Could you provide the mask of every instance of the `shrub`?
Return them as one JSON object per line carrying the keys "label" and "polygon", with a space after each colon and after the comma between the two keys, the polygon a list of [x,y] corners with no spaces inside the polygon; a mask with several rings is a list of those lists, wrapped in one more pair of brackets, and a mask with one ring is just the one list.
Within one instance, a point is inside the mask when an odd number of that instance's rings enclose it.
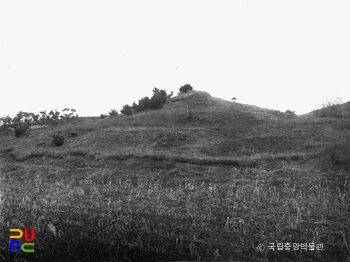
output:
{"label": "shrub", "polygon": [[168,94],[164,91],[166,90],[159,90],[158,88],[154,88],[153,91],[153,95],[150,101],[150,109],[157,110],[157,109],[161,109],[166,102],[167,98],[166,99],[167,95]]}
{"label": "shrub", "polygon": [[[79,116],[76,114],[76,110],[71,108],[65,108],[61,111],[63,111],[64,118],[71,118]],[[57,115],[56,119],[58,119],[58,115],[60,114],[59,112],[55,112],[51,118],[55,119],[54,115]]]}
{"label": "shrub", "polygon": [[1,118],[0,119],[0,123],[5,124],[3,125],[8,125],[12,123],[12,118],[8,115],[5,116]]}
{"label": "shrub", "polygon": [[166,98],[168,102],[170,100],[173,95],[173,91],[172,90],[170,94],[167,94]]}
{"label": "shrub", "polygon": [[133,102],[132,106],[131,106],[134,112],[139,112],[139,107],[137,103],[135,102]]}
{"label": "shrub", "polygon": [[150,109],[151,99],[149,97],[145,97],[141,99],[140,99],[138,103],[138,106],[136,111],[139,112],[144,111],[148,109]]}
{"label": "shrub", "polygon": [[169,132],[160,134],[157,141],[155,145],[157,147],[171,147],[178,146],[181,142],[182,141],[187,140],[187,138],[186,134],[184,134],[178,131],[171,131]]}
{"label": "shrub", "polygon": [[289,115],[295,116],[295,114],[296,116],[295,111],[289,110],[290,109],[286,110],[285,114],[286,113]]}
{"label": "shrub", "polygon": [[131,106],[127,104],[125,105],[124,105],[122,110],[120,111],[123,115],[124,114],[128,116],[131,116],[133,114],[133,110]]}
{"label": "shrub", "polygon": [[334,143],[326,148],[323,152],[322,165],[324,170],[325,169],[332,169],[337,170],[342,169],[346,171],[350,171],[350,138],[346,138],[341,141]]}
{"label": "shrub", "polygon": [[339,118],[344,117],[344,114],[341,107],[342,101],[340,98],[338,98],[334,100],[328,100],[324,102],[323,103],[321,109],[318,110],[316,114],[319,117],[326,117]]}
{"label": "shrub", "polygon": [[124,105],[123,110],[122,108],[121,113],[126,115],[129,116],[135,113],[141,112],[147,110],[154,110],[161,109],[166,102],[168,97],[172,97],[172,93],[168,96],[165,90],[161,90],[157,88],[153,88],[153,95],[150,100],[150,98],[149,97],[145,97],[139,100],[138,104],[134,102],[133,102],[132,106],[128,105]]}
{"label": "shrub", "polygon": [[79,132],[77,131],[72,131],[74,132],[69,132],[69,134],[68,134],[70,138],[76,138],[79,134]]}
{"label": "shrub", "polygon": [[193,87],[189,84],[185,84],[185,85],[180,87],[179,89],[180,93],[186,93],[193,90]]}
{"label": "shrub", "polygon": [[118,116],[118,111],[114,109],[113,109],[109,111],[109,116],[113,117],[114,116]]}
{"label": "shrub", "polygon": [[15,136],[17,137],[21,137],[26,131],[26,127],[22,125],[16,127],[14,133],[15,131]]}
{"label": "shrub", "polygon": [[350,123],[349,119],[346,119],[346,122],[345,120],[341,122],[340,121],[339,127],[342,129],[350,129]]}
{"label": "shrub", "polygon": [[64,143],[64,138],[62,134],[55,134],[52,138],[52,143],[56,146],[62,146]]}

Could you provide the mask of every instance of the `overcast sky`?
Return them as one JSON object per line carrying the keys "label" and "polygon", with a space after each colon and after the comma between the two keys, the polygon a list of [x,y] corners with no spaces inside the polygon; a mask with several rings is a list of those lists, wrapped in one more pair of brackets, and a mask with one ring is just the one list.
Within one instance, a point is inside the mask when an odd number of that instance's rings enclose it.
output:
{"label": "overcast sky", "polygon": [[207,91],[213,96],[229,100],[233,97],[237,97],[237,102],[284,111],[288,109],[295,110],[299,115],[317,108],[324,100],[339,97],[345,102],[350,101],[350,3],[346,1],[223,1],[149,1],[0,1],[0,117],[8,114],[12,116],[21,110],[33,112],[52,109],[75,108],[80,116],[98,116],[114,108],[119,111],[124,104],[131,104],[145,96],[151,97],[153,87],[176,93],[181,86],[188,83],[196,90]]}

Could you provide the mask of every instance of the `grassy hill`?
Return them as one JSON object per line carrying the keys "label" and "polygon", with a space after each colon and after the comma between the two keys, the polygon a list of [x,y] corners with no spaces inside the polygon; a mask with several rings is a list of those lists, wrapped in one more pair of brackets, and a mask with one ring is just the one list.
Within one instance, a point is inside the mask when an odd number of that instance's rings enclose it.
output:
{"label": "grassy hill", "polygon": [[[350,167],[349,118],[317,118],[312,115],[300,117],[276,111],[215,98],[204,92],[197,91],[172,98],[161,110],[143,112],[129,117],[123,115],[109,118],[79,118],[70,123],[28,132],[20,139],[10,135],[0,137],[1,212],[4,243],[9,241],[8,228],[35,228],[35,253],[19,254],[29,261],[143,261],[195,260],[238,261],[345,261],[350,258],[349,235],[350,196],[349,175]],[[308,243],[307,251],[299,249],[277,250],[277,243]],[[65,137],[65,144],[58,148],[51,143],[51,136],[61,131]],[[4,244],[2,256],[10,260],[13,256]],[[76,131],[80,135],[72,139],[68,134]],[[276,244],[275,251],[268,249],[270,243]]]}

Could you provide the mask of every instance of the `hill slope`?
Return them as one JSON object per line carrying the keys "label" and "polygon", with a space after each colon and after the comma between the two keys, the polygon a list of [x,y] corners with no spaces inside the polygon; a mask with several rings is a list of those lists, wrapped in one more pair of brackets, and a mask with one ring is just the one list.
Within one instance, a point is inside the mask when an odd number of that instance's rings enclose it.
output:
{"label": "hill slope", "polygon": [[[160,110],[144,112],[130,117],[120,116],[104,119],[79,119],[75,122],[39,130],[32,130],[19,139],[11,136],[0,137],[0,165],[3,201],[2,213],[6,221],[10,221],[11,227],[35,226],[38,231],[37,239],[51,239],[50,245],[35,252],[36,261],[44,260],[54,256],[53,250],[60,250],[67,260],[89,256],[89,261],[99,261],[102,256],[111,262],[113,256],[122,260],[180,260],[193,259],[220,260],[238,259],[245,261],[266,259],[265,255],[253,248],[264,239],[269,242],[316,242],[327,244],[327,250],[306,255],[318,261],[334,260],[335,253],[343,259],[347,252],[342,235],[349,242],[349,192],[345,170],[324,172],[325,150],[349,135],[347,119],[332,119],[304,118],[211,97],[208,93],[198,91],[175,98]],[[286,257],[290,260],[301,259],[299,253],[283,252],[278,254],[266,253],[267,258],[279,259]],[[67,139],[62,147],[52,146],[50,136],[61,131]],[[60,238],[55,238],[47,229],[50,223],[62,232]],[[80,132],[77,138],[69,138],[68,134],[74,131]],[[343,147],[337,147],[338,157]],[[336,197],[342,191],[342,198]],[[86,249],[79,248],[83,243]]]}

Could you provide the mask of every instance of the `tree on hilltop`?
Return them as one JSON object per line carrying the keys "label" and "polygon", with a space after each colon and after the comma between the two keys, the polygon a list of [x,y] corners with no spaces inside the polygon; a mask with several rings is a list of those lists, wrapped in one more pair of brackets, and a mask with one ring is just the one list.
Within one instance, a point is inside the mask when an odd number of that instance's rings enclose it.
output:
{"label": "tree on hilltop", "polygon": [[121,113],[129,116],[135,113],[138,113],[147,110],[154,110],[161,109],[166,102],[168,98],[169,98],[173,95],[173,91],[172,93],[168,95],[165,90],[162,90],[155,87],[153,90],[153,95],[151,98],[147,97],[145,97],[139,100],[138,103],[134,102],[133,102],[132,106],[128,105],[124,105],[123,109],[120,111]]}
{"label": "tree on hilltop", "polygon": [[[115,109],[111,109],[109,112],[109,116],[114,117],[114,116],[118,116],[118,111]],[[105,117],[102,117],[100,118],[104,118]],[[103,114],[101,115],[103,116]]]}
{"label": "tree on hilltop", "polygon": [[185,84],[185,85],[180,87],[179,90],[181,94],[186,93],[193,90],[193,87],[189,84]]}
{"label": "tree on hilltop", "polygon": [[131,116],[133,114],[133,110],[131,106],[127,104],[125,105],[124,105],[122,110],[120,111],[123,115],[124,114],[128,116]]}
{"label": "tree on hilltop", "polygon": [[151,99],[149,97],[145,97],[141,99],[140,99],[138,103],[138,111],[136,112],[146,111],[144,110],[150,109]]}
{"label": "tree on hilltop", "polygon": [[150,109],[161,109],[166,102],[167,98],[167,94],[165,90],[159,90],[158,88],[154,88],[153,91],[153,95],[150,101]]}

